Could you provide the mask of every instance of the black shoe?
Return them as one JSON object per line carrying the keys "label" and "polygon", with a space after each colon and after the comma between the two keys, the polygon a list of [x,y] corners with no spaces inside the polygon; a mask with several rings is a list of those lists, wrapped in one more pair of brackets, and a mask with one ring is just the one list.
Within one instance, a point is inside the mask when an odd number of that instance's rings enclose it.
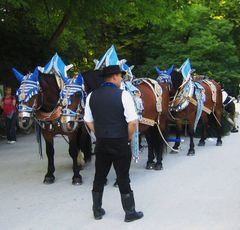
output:
{"label": "black shoe", "polygon": [[102,219],[102,216],[105,215],[105,210],[101,207],[102,205],[102,200],[103,192],[96,192],[92,191],[93,205],[92,209],[93,211],[94,217],[97,221],[98,220]]}
{"label": "black shoe", "polygon": [[126,194],[121,194],[121,199],[123,208],[126,214],[125,215],[125,222],[131,222],[139,219],[143,217],[143,213],[141,212],[136,212],[135,207],[135,203],[134,199],[133,192]]}

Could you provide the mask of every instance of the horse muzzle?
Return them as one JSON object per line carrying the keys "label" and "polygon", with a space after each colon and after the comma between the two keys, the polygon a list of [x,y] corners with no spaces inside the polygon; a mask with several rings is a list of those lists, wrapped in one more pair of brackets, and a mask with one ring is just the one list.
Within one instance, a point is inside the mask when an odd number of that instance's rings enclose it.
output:
{"label": "horse muzzle", "polygon": [[26,112],[22,112],[21,114],[21,111],[18,115],[18,123],[20,128],[26,130],[30,128],[33,123],[33,118],[31,113]]}
{"label": "horse muzzle", "polygon": [[61,128],[62,128],[64,132],[71,132],[75,131],[78,126],[78,121],[77,116],[68,116],[62,115],[60,119],[61,123]]}

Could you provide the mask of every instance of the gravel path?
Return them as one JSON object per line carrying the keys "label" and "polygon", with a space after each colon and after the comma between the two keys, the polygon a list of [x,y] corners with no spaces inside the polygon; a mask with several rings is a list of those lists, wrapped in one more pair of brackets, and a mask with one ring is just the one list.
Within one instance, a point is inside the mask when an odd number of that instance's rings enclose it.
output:
{"label": "gravel path", "polygon": [[37,154],[37,147],[34,135],[20,137],[15,145],[9,145],[1,140],[0,145],[0,230],[37,230],[108,229],[124,229],[149,230],[153,229],[174,230],[240,230],[240,152],[238,144],[240,140],[240,133],[223,138],[223,147],[215,147],[215,140],[208,139],[205,147],[196,147],[196,156],[190,157],[186,156],[188,145],[188,139],[183,143],[181,153],[172,155],[167,153],[164,157],[164,171],[146,171],[144,167],[146,162],[146,151],[141,154],[141,158],[138,164],[132,163],[131,173],[132,185],[135,195],[137,209],[144,212],[144,218],[138,221],[130,223],[123,223],[124,213],[122,209],[118,190],[112,186],[115,176],[112,170],[109,176],[109,184],[105,189],[103,205],[107,213],[102,221],[95,221],[92,216],[91,207],[92,203],[91,196],[91,189],[94,171],[94,163],[89,164],[82,173],[84,184],[80,186],[71,186],[72,173],[71,166],[71,159],[67,153],[67,146],[63,139],[58,137],[55,139],[56,151],[55,173],[56,181],[53,185],[46,185],[42,183],[47,163],[46,156],[42,162]]}

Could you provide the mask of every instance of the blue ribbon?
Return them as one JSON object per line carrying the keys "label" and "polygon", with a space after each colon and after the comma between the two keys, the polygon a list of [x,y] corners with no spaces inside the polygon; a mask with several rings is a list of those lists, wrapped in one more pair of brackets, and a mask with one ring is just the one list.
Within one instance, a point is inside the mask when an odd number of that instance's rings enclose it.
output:
{"label": "blue ribbon", "polygon": [[204,104],[206,97],[205,95],[203,86],[200,83],[196,82],[194,83],[195,89],[195,95],[197,102],[197,111],[195,120],[194,125],[194,132],[196,131],[197,125],[199,121],[203,110]]}

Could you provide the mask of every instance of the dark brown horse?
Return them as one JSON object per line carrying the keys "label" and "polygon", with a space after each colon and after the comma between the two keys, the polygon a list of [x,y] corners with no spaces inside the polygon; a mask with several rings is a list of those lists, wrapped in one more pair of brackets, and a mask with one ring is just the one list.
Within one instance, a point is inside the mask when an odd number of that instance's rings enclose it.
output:
{"label": "dark brown horse", "polygon": [[[19,89],[19,99],[20,103],[19,110],[20,123],[23,128],[29,126],[27,125],[33,121],[34,117],[41,128],[46,144],[46,152],[48,159],[48,169],[44,179],[44,183],[49,184],[53,184],[55,180],[54,171],[55,173],[54,158],[54,136],[58,134],[65,135],[68,137],[69,147],[69,153],[73,160],[73,172],[72,185],[78,185],[82,184],[82,177],[80,173],[81,166],[78,161],[78,156],[81,155],[81,151],[83,151],[86,159],[90,159],[91,155],[91,146],[84,148],[87,138],[89,144],[90,137],[85,135],[85,126],[81,125],[75,130],[71,130],[71,132],[64,132],[61,126],[60,120],[63,107],[59,102],[59,95],[60,91],[54,75],[48,74],[42,74],[40,73],[38,77],[35,76],[31,83],[34,84],[34,81],[39,88],[37,93],[31,93],[31,85],[28,81],[28,77],[22,75],[18,72],[20,77],[21,85]],[[73,95],[71,99],[73,103],[70,108],[74,110],[75,105],[79,101],[75,99],[80,95]],[[83,137],[85,138],[85,142],[80,139]],[[38,71],[35,70],[34,73],[38,75]],[[28,100],[24,99],[28,96]],[[29,90],[29,96],[27,95]]]}
{"label": "dark brown horse", "polygon": [[[137,79],[132,83],[140,90],[141,94],[142,104],[143,102],[142,120],[140,120],[139,131],[145,135],[148,146],[148,160],[146,165],[146,169],[151,169],[160,170],[163,168],[162,164],[163,154],[165,144],[163,138],[165,139],[166,135],[167,127],[168,112],[169,100],[169,92],[167,83],[159,83],[156,81],[147,78],[145,79]],[[155,87],[156,85],[159,90],[159,95],[156,96],[157,89]]]}
{"label": "dark brown horse", "polygon": [[[171,74],[172,86],[171,95],[173,96],[175,95],[174,99],[171,104],[172,111],[176,110],[180,104],[183,99],[188,101],[188,106],[184,109],[180,111],[172,112],[176,119],[176,139],[180,139],[180,135],[182,126],[182,121],[185,120],[188,122],[189,133],[190,139],[190,147],[187,155],[194,155],[195,153],[193,138],[194,136],[194,125],[196,117],[197,111],[197,106],[196,104],[197,100],[195,96],[189,97],[185,95],[185,99],[181,91],[181,87],[183,83],[183,77],[181,73],[177,71],[173,71],[172,76]],[[204,146],[206,137],[207,139],[206,132],[209,120],[209,115],[214,116],[215,120],[217,123],[218,131],[217,142],[217,146],[222,146],[221,133],[222,99],[221,86],[213,80],[206,81],[202,78],[203,79],[198,79],[198,83],[203,87],[205,94],[205,98],[204,107],[201,116],[202,127],[201,136],[198,146]],[[173,148],[175,149],[179,149],[180,142],[176,142]],[[213,100],[214,96],[213,94],[216,94],[216,101]],[[214,87],[216,91],[215,92],[210,88]]]}

